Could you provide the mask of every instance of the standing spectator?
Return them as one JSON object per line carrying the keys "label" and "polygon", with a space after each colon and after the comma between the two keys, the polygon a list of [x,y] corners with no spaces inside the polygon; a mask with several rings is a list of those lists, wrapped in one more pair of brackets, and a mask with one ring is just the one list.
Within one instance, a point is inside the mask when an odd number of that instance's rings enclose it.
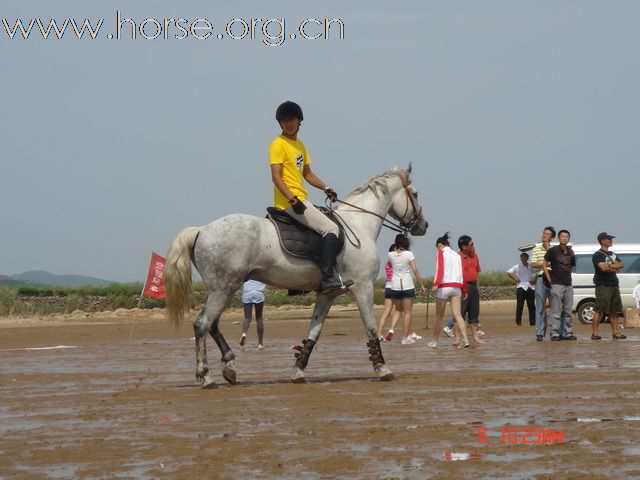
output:
{"label": "standing spectator", "polygon": [[547,321],[546,305],[550,295],[550,286],[547,282],[542,270],[544,261],[544,256],[551,246],[551,242],[556,236],[556,232],[553,226],[548,226],[544,228],[542,235],[541,243],[537,243],[532,250],[530,259],[533,274],[532,278],[535,274],[535,313],[536,337],[537,341],[542,341],[546,335]]}
{"label": "standing spectator", "polygon": [[572,325],[572,306],[573,302],[572,271],[576,264],[574,252],[568,244],[570,239],[570,231],[561,229],[558,233],[559,245],[550,248],[545,254],[543,264],[544,274],[551,286],[551,341],[568,340],[578,340],[573,334]]}
{"label": "standing spectator", "polygon": [[258,340],[258,349],[261,350],[264,348],[263,339],[264,330],[263,313],[263,309],[265,298],[266,285],[256,280],[247,280],[243,286],[242,299],[244,314],[244,318],[242,328],[242,333],[240,341],[240,346],[244,346],[246,341],[247,334],[252,318],[252,310],[255,306],[256,325]]}
{"label": "standing spectator", "polygon": [[416,281],[420,284],[421,292],[424,296],[425,291],[422,279],[418,271],[413,253],[409,250],[410,242],[408,238],[402,234],[398,234],[395,239],[395,250],[388,253],[388,260],[392,268],[393,273],[391,283],[391,295],[395,310],[392,320],[392,325],[386,336],[386,340],[391,341],[394,334],[394,329],[402,313],[404,321],[404,333],[402,341],[402,345],[414,344],[416,340],[422,338],[412,331],[412,309],[415,292],[414,281],[412,277],[412,272]]}
{"label": "standing spectator", "polygon": [[622,303],[619,288],[619,283],[616,272],[624,267],[623,263],[610,248],[612,246],[614,237],[605,232],[601,232],[597,238],[601,248],[593,254],[592,259],[595,271],[593,280],[595,285],[596,300],[595,313],[592,324],[592,340],[601,340],[598,330],[600,322],[605,314],[608,314],[612,330],[612,339],[624,339],[627,337],[620,332],[617,322],[618,313],[623,311]]}
{"label": "standing spectator", "polygon": [[639,279],[638,283],[634,289],[632,295],[636,302],[636,308],[640,309],[640,281]]}
{"label": "standing spectator", "polygon": [[521,325],[523,308],[526,300],[529,317],[529,322],[531,326],[535,326],[535,290],[531,283],[532,269],[528,262],[529,258],[528,254],[523,252],[520,256],[520,263],[509,269],[506,274],[517,283],[517,295],[516,316],[515,320],[517,325]]}
{"label": "standing spectator", "polygon": [[[466,297],[462,300],[461,313],[462,317],[466,318],[476,343],[485,343],[478,337],[483,333],[478,330],[479,321],[480,301],[479,289],[477,285],[478,275],[481,271],[478,255],[476,254],[473,241],[471,237],[467,235],[461,235],[458,240],[459,254],[461,258],[461,263],[463,271],[463,282],[465,285]],[[454,324],[454,317],[449,319],[447,326],[442,330],[449,336],[451,336]],[[460,342],[456,335],[456,343]]]}
{"label": "standing spectator", "polygon": [[461,300],[465,285],[463,281],[462,263],[460,255],[454,252],[449,245],[449,232],[436,240],[436,246],[438,250],[436,261],[436,271],[432,291],[436,293],[436,320],[433,332],[433,339],[428,345],[433,348],[437,347],[441,324],[445,313],[446,303],[450,303],[452,312],[456,321],[456,338],[463,337],[458,344],[458,348],[469,348],[465,322],[461,314]]}
{"label": "standing spectator", "polygon": [[[388,259],[384,264],[386,280],[384,294],[384,307],[382,315],[379,322],[378,334],[379,340],[384,340],[382,334],[387,319],[391,313],[393,306],[392,291],[391,287],[392,283],[393,271],[392,267]],[[389,248],[389,252],[393,252],[395,249],[395,244],[392,244]]]}

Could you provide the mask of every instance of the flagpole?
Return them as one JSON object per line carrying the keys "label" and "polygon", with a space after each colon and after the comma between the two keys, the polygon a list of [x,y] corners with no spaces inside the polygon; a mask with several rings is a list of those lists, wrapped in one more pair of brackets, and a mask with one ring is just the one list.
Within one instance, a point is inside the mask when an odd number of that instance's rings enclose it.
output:
{"label": "flagpole", "polygon": [[[142,297],[144,296],[144,292],[147,287],[147,280],[149,280],[149,276],[148,274],[145,278],[144,276],[144,282],[142,285],[142,290],[140,293],[140,300],[138,300],[138,310],[140,310],[140,306],[142,305]],[[153,253],[151,253],[151,257],[153,260]]]}
{"label": "flagpole", "polygon": [[138,306],[137,308],[140,309],[145,289],[146,289],[146,279],[143,285],[142,290],[142,292],[141,290]]}

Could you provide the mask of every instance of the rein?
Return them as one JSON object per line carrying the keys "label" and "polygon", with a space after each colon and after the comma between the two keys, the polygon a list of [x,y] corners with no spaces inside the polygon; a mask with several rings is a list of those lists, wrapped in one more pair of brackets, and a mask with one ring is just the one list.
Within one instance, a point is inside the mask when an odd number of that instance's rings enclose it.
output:
{"label": "rein", "polygon": [[[402,184],[408,199],[407,204],[403,218],[406,216],[409,208],[409,202],[412,205],[414,213],[413,217],[409,222],[405,223],[401,221],[395,222],[377,213],[364,208],[336,198],[336,202],[353,208],[357,210],[377,217],[382,220],[382,226],[398,233],[405,233],[413,227],[417,221],[421,211],[421,208],[418,209],[409,191],[406,179],[402,174],[397,174],[401,177]],[[351,244],[355,246],[360,246],[360,241],[351,228],[337,212],[337,211],[333,209],[330,202],[328,202],[328,207],[331,211],[340,221],[353,235],[356,239],[357,245],[347,236]],[[327,197],[326,203],[329,199]]]}
{"label": "rein", "polygon": [[[374,212],[350,203],[339,199],[335,199],[337,203],[343,204],[365,213],[378,217],[383,221],[382,226],[383,226],[399,233],[404,233],[407,229],[403,227],[401,222],[395,223],[384,216],[382,216]],[[333,214],[337,216],[344,222],[341,217],[337,215],[336,211],[330,207],[329,207],[332,211]]]}

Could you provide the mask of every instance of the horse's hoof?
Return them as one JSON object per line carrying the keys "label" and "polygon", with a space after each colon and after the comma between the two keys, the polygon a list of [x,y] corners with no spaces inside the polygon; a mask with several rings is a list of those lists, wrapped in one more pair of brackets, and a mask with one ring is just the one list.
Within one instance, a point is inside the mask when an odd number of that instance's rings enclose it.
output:
{"label": "horse's hoof", "polygon": [[222,371],[223,378],[230,384],[233,385],[237,383],[235,366],[233,361],[229,361],[224,364]]}
{"label": "horse's hoof", "polygon": [[379,377],[380,381],[392,381],[396,379],[395,375],[383,364],[374,368]]}
{"label": "horse's hoof", "polygon": [[204,389],[212,389],[217,388],[217,386],[212,375],[208,372],[202,377],[201,381],[203,390]]}
{"label": "horse's hoof", "polygon": [[291,382],[297,384],[305,383],[306,379],[305,378],[304,373],[301,369],[297,368],[296,368],[291,378]]}

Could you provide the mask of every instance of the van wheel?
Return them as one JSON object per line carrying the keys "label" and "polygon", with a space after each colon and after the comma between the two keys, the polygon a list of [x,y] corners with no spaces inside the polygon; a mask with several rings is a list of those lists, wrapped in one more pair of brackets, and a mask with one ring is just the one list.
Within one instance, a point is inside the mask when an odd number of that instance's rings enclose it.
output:
{"label": "van wheel", "polygon": [[578,308],[577,313],[578,320],[583,324],[588,325],[592,325],[593,319],[595,312],[594,307],[595,309],[595,302],[591,301],[586,301],[581,304]]}

